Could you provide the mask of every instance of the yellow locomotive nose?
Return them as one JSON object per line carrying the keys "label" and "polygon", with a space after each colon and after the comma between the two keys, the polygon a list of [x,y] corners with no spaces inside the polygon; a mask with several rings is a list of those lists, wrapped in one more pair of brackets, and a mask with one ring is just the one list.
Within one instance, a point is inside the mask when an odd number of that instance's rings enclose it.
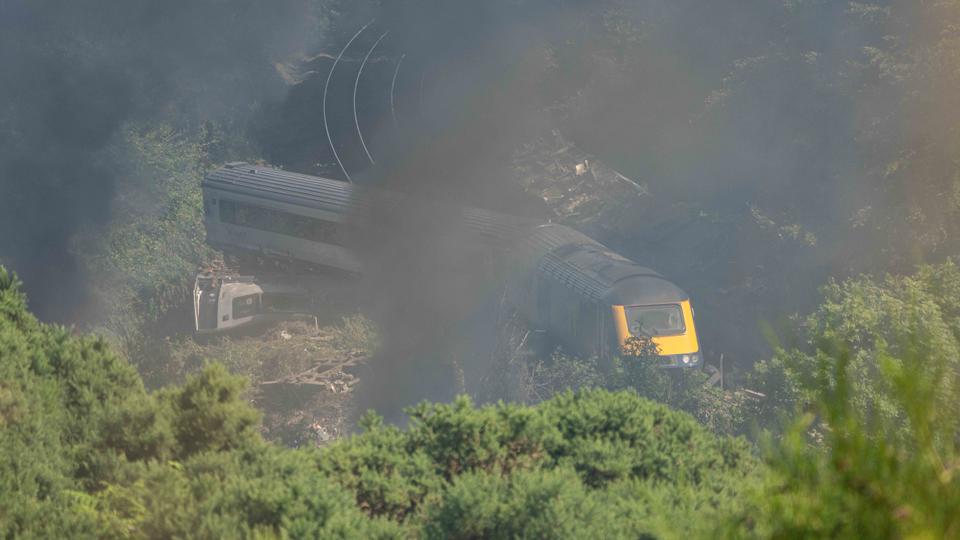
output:
{"label": "yellow locomotive nose", "polygon": [[660,356],[669,357],[673,365],[682,367],[699,365],[702,361],[690,301],[685,300],[678,303],[670,304],[624,306],[619,305],[612,306],[619,348],[623,349],[629,338],[648,338],[654,343]]}

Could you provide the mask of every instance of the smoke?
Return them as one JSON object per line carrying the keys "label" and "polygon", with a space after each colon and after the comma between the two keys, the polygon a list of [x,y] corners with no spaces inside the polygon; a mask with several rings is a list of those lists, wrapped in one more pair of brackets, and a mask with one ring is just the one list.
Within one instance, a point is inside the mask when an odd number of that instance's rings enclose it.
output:
{"label": "smoke", "polygon": [[[846,264],[837,232],[847,226],[851,205],[846,197],[831,198],[856,171],[856,77],[842,73],[870,37],[851,23],[845,7],[831,3],[709,5],[698,2],[503,2],[391,2],[352,9],[336,21],[331,56],[365,23],[374,21],[345,55],[330,86],[328,120],[340,159],[356,183],[410,193],[415,197],[528,215],[547,215],[520,190],[511,159],[519,146],[557,126],[581,147],[651,187],[651,198],[623,202],[618,223],[600,220],[594,236],[636,260],[658,269],[689,291],[698,307],[702,341],[712,355],[723,351],[750,364],[768,348],[757,326],[782,316],[785,309],[806,310],[826,276]],[[468,371],[483,355],[463,349],[471,326],[498,292],[485,273],[484,254],[465,239],[455,215],[427,214],[384,205],[376,208],[377,223],[359,241],[367,269],[368,308],[385,334],[383,350],[364,378],[366,403],[392,415],[398,407],[426,398],[443,399],[457,391],[457,371]],[[261,138],[270,160],[294,169],[341,175],[326,147],[317,101],[333,59],[321,59],[314,77],[293,91]],[[376,164],[371,166],[361,150],[350,102],[363,55],[384,32],[389,32],[362,76],[358,117]],[[403,57],[394,112],[384,108],[392,70]]]}
{"label": "smoke", "polygon": [[[956,3],[887,2],[879,5],[821,1],[717,3],[653,0],[364,1],[284,0],[279,2],[158,0],[49,2],[0,1],[0,221],[0,260],[21,272],[37,312],[46,319],[70,321],[86,298],[71,240],[80,227],[110,219],[111,202],[123,180],[106,149],[123,125],[161,120],[188,127],[210,120],[244,125],[248,118],[268,161],[297,171],[342,175],[327,143],[325,127],[331,128],[339,156],[357,184],[523,215],[548,216],[534,195],[521,192],[511,162],[517,147],[556,127],[581,147],[649,188],[650,196],[607,202],[590,233],[627,256],[659,270],[692,294],[708,361],[720,353],[745,368],[768,352],[758,325],[811,308],[826,277],[892,269],[955,250],[958,219],[956,67]],[[368,402],[386,411],[428,397],[446,397],[470,355],[457,348],[496,291],[485,268],[489,255],[471,246],[452,211],[427,214],[380,205],[374,225],[358,238],[367,268],[367,304],[385,333],[384,351],[364,381]],[[357,29],[373,21],[343,58],[331,83],[327,115],[321,108],[322,90],[335,55]],[[376,165],[362,151],[351,105],[362,58],[387,31],[362,73],[357,119]],[[312,47],[322,29],[325,51],[293,70],[283,63]],[[326,29],[320,11],[334,18]]]}
{"label": "smoke", "polygon": [[360,408],[373,407],[396,420],[400,407],[425,399],[444,400],[466,390],[464,374],[474,374],[493,343],[472,346],[486,311],[498,296],[496,258],[503,256],[483,249],[465,228],[457,207],[479,207],[521,215],[547,215],[541,204],[518,188],[511,169],[514,150],[543,126],[537,83],[543,67],[539,38],[524,17],[512,18],[502,5],[477,3],[471,6],[432,4],[382,16],[396,32],[391,46],[420,62],[426,83],[407,86],[400,98],[407,104],[400,138],[389,120],[373,133],[373,146],[382,149],[376,164],[355,179],[363,185],[403,192],[418,201],[443,201],[445,205],[400,207],[384,202],[374,204],[373,223],[366,223],[358,243],[365,266],[364,287],[368,294],[367,308],[384,333],[381,350],[361,379]]}
{"label": "smoke", "polygon": [[[697,2],[543,2],[396,2],[375,15],[378,24],[396,38],[384,56],[417,53],[428,84],[416,120],[397,133],[381,125],[379,147],[385,155],[359,182],[490,208],[518,198],[509,153],[532,136],[556,126],[584,149],[648,186],[651,194],[616,211],[602,210],[593,235],[631,258],[658,269],[689,291],[697,305],[700,336],[710,362],[722,354],[741,372],[771,351],[760,327],[814,308],[822,283],[865,271],[898,270],[952,244],[943,239],[955,237],[956,161],[943,142],[956,139],[956,123],[941,117],[955,108],[955,70],[935,71],[950,61],[944,8],[911,6],[904,3],[881,6],[827,2],[712,4]],[[473,320],[468,307],[482,305],[490,287],[473,274],[477,256],[465,255],[451,223],[422,216],[392,216],[390,233],[370,245],[371,283],[388,337],[384,360],[395,364],[370,394],[383,399],[386,387],[403,387],[404,375],[451,394],[451,374],[429,382],[443,358],[456,357],[454,345],[437,344],[437,335],[456,343],[450,323]],[[395,403],[434,396],[413,390]],[[390,351],[390,339],[421,341]]]}
{"label": "smoke", "polygon": [[905,271],[918,262],[936,260],[956,250],[956,186],[957,162],[950,141],[957,141],[956,39],[948,37],[959,10],[954,6],[896,2],[866,5],[835,2],[750,3],[742,8],[681,2],[650,10],[658,2],[643,2],[625,14],[620,24],[646,28],[643,38],[625,46],[623,59],[597,65],[599,72],[565,123],[571,136],[632,177],[647,180],[655,205],[639,208],[608,242],[626,255],[649,264],[688,289],[697,307],[700,335],[710,357],[723,352],[744,370],[770,350],[758,326],[778,323],[786,314],[810,312],[819,300],[817,288],[831,278],[840,279],[863,272]]}
{"label": "smoke", "polygon": [[16,270],[24,281],[34,311],[44,320],[75,322],[89,296],[77,254],[71,252],[71,240],[81,227],[109,221],[112,200],[119,182],[114,161],[105,150],[125,123],[163,121],[185,129],[212,120],[242,121],[261,100],[281,97],[285,87],[273,66],[308,48],[319,29],[319,21],[307,0],[287,0],[266,4],[254,1],[133,0],[118,3],[105,0],[57,1],[3,0],[0,11],[0,151],[0,261]]}
{"label": "smoke", "polygon": [[[549,216],[537,198],[524,193],[516,183],[511,161],[517,146],[544,128],[539,86],[546,63],[536,15],[544,13],[542,4],[534,10],[518,2],[437,2],[413,1],[352,8],[335,22],[327,52],[300,69],[313,74],[292,90],[287,100],[264,115],[257,135],[269,161],[293,169],[346,179],[340,163],[357,185],[404,193],[415,201],[443,201],[446,205],[398,206],[374,197],[369,202],[373,210],[356,219],[359,232],[352,241],[365,265],[363,311],[374,319],[382,333],[381,350],[361,377],[359,409],[374,408],[396,420],[402,407],[426,399],[444,400],[463,390],[461,373],[476,371],[476,362],[492,345],[468,346],[487,307],[498,295],[491,268],[491,256],[465,232],[457,207],[472,206],[523,215]],[[327,86],[328,76],[343,46],[370,20],[374,21],[343,54]],[[376,164],[371,164],[361,146],[366,143]],[[327,128],[331,133],[336,156],[327,144]],[[325,89],[327,93],[326,116],[320,108]],[[356,118],[353,113],[354,88],[358,88]],[[355,124],[360,123],[365,143],[361,143]],[[362,60],[376,46],[366,65]]]}

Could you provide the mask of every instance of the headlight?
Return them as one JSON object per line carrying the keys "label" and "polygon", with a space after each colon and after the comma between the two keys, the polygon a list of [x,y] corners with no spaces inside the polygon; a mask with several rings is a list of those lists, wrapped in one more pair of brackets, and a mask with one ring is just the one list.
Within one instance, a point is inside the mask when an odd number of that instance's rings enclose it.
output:
{"label": "headlight", "polygon": [[670,355],[669,358],[671,362],[670,365],[674,367],[695,367],[700,365],[701,359],[699,353],[694,353],[692,354],[680,354]]}

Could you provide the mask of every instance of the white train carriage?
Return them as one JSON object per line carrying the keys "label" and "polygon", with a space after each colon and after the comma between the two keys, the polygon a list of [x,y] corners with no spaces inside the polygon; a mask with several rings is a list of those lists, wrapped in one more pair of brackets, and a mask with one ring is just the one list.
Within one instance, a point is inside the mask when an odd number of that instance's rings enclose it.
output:
{"label": "white train carriage", "polygon": [[360,272],[361,266],[355,254],[345,247],[345,222],[353,207],[353,187],[343,182],[242,163],[231,163],[210,173],[203,182],[204,218],[208,243],[227,252],[243,252],[275,259],[287,259],[330,267],[349,272]]}

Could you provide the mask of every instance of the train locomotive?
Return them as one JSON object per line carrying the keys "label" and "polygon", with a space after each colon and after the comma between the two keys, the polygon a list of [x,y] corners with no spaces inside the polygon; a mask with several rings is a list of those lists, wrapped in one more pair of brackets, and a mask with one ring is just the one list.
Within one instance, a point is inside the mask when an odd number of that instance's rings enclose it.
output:
{"label": "train locomotive", "polygon": [[[465,228],[480,242],[498,252],[512,265],[506,285],[508,301],[531,327],[542,331],[572,352],[607,359],[620,354],[634,340],[652,343],[666,367],[698,367],[703,363],[690,298],[684,291],[655,271],[637,264],[570,227],[473,208],[457,208]],[[349,183],[244,163],[230,163],[212,172],[203,180],[204,218],[208,243],[228,253],[237,253],[354,273],[364,272],[360,261],[349,245],[350,229],[378,206],[369,202],[376,196],[378,204],[415,205],[428,212],[432,202],[417,201],[404,195],[363,189]],[[219,333],[261,320],[277,318],[278,310],[269,308],[271,292],[289,298],[291,289],[259,282],[253,277],[224,279],[206,274],[198,277],[194,290],[196,332]]]}

